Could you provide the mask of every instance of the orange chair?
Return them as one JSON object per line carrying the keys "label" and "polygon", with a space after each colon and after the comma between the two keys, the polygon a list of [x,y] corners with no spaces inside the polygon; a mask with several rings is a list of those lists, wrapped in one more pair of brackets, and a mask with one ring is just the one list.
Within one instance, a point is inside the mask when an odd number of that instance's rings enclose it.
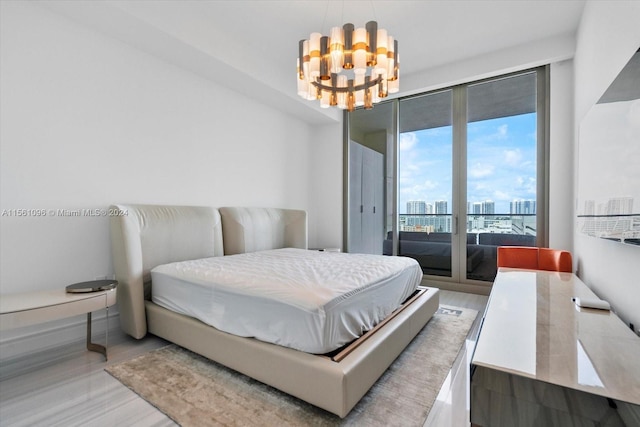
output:
{"label": "orange chair", "polygon": [[572,273],[572,256],[570,252],[562,250],[558,250],[546,248],[539,248],[538,257],[538,269],[551,271],[566,272]]}
{"label": "orange chair", "polygon": [[499,246],[497,249],[497,266],[500,267],[522,268],[529,269],[538,269],[538,248],[534,247],[510,246]]}
{"label": "orange chair", "polygon": [[520,268],[564,272],[572,273],[572,258],[571,253],[567,251],[545,248],[530,247],[510,246],[501,246],[497,248],[497,267],[503,267]]}

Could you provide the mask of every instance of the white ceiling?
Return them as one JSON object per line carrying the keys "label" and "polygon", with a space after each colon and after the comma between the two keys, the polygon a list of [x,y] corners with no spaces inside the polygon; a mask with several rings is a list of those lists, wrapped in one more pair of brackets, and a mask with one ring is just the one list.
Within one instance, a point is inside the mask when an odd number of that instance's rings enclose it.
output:
{"label": "white ceiling", "polygon": [[52,1],[37,2],[42,6],[80,22],[212,80],[222,83],[310,122],[320,122],[340,118],[339,109],[320,110],[316,102],[304,101],[296,95],[295,75],[298,41],[317,31],[327,35],[331,27],[350,22],[358,27],[373,19],[399,41],[402,77],[427,73],[432,69],[489,53],[559,36],[575,35],[586,0],[544,0],[390,1],[304,1],[214,0],[112,1]]}

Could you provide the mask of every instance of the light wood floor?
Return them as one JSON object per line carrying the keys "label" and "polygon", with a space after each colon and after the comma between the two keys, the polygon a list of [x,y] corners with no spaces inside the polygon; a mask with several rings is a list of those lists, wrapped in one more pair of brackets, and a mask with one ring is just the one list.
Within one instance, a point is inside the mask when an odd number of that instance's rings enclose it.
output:
{"label": "light wood floor", "polygon": [[[175,425],[171,420],[109,375],[103,370],[106,365],[120,362],[168,344],[160,338],[149,336],[140,341],[128,337],[118,331],[111,330],[109,338],[109,361],[105,363],[101,354],[85,351],[84,341],[55,348],[4,363],[0,367],[0,426],[164,426]],[[425,426],[468,426],[468,359],[476,337],[480,316],[479,315],[470,334],[438,396]],[[441,304],[470,308],[483,312],[487,301],[486,296],[446,291],[441,291]]]}

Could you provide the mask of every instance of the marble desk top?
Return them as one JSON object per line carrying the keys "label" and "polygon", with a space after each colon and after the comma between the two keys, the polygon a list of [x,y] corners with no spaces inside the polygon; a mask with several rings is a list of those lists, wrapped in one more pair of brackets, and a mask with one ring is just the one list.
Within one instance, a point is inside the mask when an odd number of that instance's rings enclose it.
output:
{"label": "marble desk top", "polygon": [[640,405],[640,338],[611,311],[580,308],[572,301],[573,297],[597,299],[596,295],[574,274],[517,269],[500,268],[495,280],[474,354],[472,364],[485,367],[611,398]]}

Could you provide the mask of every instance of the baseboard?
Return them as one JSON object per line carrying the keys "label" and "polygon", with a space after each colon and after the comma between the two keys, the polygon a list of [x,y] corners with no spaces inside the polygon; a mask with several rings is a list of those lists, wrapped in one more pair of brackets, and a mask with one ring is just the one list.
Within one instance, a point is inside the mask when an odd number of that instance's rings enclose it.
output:
{"label": "baseboard", "polygon": [[[37,352],[45,351],[52,348],[86,340],[87,322],[87,315],[80,315],[50,322],[2,331],[0,338],[0,362],[4,362]],[[107,324],[106,312],[104,310],[92,314],[92,334],[98,342],[103,338]],[[112,306],[109,311],[108,325],[110,334],[120,328],[119,321],[119,312]]]}

